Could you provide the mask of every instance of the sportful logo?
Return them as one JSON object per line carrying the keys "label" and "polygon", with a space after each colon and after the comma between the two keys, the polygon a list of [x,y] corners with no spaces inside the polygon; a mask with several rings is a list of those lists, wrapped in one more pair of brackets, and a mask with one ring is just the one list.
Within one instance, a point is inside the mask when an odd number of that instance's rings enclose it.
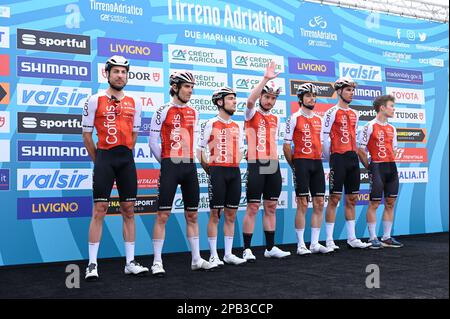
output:
{"label": "sportful logo", "polygon": [[87,99],[92,93],[91,88],[80,88],[64,87],[44,85],[23,84],[19,83],[17,85],[17,105],[59,107],[83,107],[83,106]]}
{"label": "sportful logo", "polygon": [[45,190],[87,190],[92,188],[92,169],[17,169],[17,190],[20,191]]}
{"label": "sportful logo", "polygon": [[10,131],[10,113],[6,111],[0,111],[0,133],[9,133]]}
{"label": "sportful logo", "polygon": [[121,39],[105,38],[99,37],[97,40],[98,55],[103,56],[120,55],[132,59],[136,59],[156,61],[163,61],[162,48],[162,44],[140,41],[125,40]]}
{"label": "sportful logo", "polygon": [[59,134],[81,134],[82,130],[82,115],[61,114],[45,113],[40,113],[18,112],[17,122],[18,132],[21,133],[36,133]]}
{"label": "sportful logo", "polygon": [[[147,67],[133,66],[128,73],[128,85],[144,86],[157,87],[164,87],[164,72],[162,68],[153,68]],[[99,83],[108,83],[104,69],[104,64],[97,64],[98,78]]]}
{"label": "sportful logo", "polygon": [[289,68],[289,73],[302,74],[315,75],[335,77],[335,63],[331,61],[312,60],[290,57],[288,58]]}
{"label": "sportful logo", "polygon": [[382,76],[381,67],[377,66],[357,64],[345,63],[341,62],[339,65],[339,72],[341,77],[350,77],[355,80],[373,81],[382,82]]}
{"label": "sportful logo", "polygon": [[51,59],[36,58],[21,56],[17,56],[17,75],[25,77],[48,78],[68,80],[87,81],[91,81],[91,65],[87,62],[63,60]]}
{"label": "sportful logo", "polygon": [[243,69],[247,70],[260,71],[264,72],[268,63],[272,61],[276,62],[277,66],[276,71],[279,72],[284,72],[284,57],[280,56],[261,54],[243,52],[235,51],[231,51],[232,61],[232,67],[235,69]]}
{"label": "sportful logo", "polygon": [[373,107],[369,106],[364,106],[350,105],[351,108],[357,111],[358,111],[359,120],[362,121],[369,121],[373,120],[376,116],[377,113],[376,112]]}
{"label": "sportful logo", "polygon": [[90,37],[81,35],[70,34],[54,32],[43,31],[24,29],[17,29],[17,48],[21,49],[34,50],[58,52],[80,54],[90,55]]}
{"label": "sportful logo", "polygon": [[79,162],[92,161],[83,142],[72,142],[50,141],[18,141],[17,154],[18,152],[18,161],[37,162],[45,161],[52,162]]}
{"label": "sportful logo", "polygon": [[425,104],[425,99],[424,90],[420,90],[405,88],[390,87],[386,87],[386,93],[391,95],[395,97],[396,101],[396,103],[401,104],[410,104],[421,105]]}
{"label": "sportful logo", "polygon": [[9,43],[9,28],[7,27],[0,27],[0,48],[9,48],[10,44]]}
{"label": "sportful logo", "polygon": [[169,54],[169,62],[172,63],[209,66],[220,67],[227,68],[227,57],[226,50],[221,50],[208,48],[187,46],[174,45],[168,44]]}

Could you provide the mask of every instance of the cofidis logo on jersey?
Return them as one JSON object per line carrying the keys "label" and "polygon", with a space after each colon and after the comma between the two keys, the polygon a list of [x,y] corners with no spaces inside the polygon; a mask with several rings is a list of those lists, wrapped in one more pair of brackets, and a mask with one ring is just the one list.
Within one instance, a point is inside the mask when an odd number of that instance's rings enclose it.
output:
{"label": "cofidis logo on jersey", "polygon": [[335,77],[335,63],[331,61],[312,60],[290,57],[288,58],[289,68],[289,73],[326,76]]}
{"label": "cofidis logo on jersey", "polygon": [[28,162],[40,161],[57,162],[80,162],[91,161],[91,159],[83,142],[47,141],[18,141],[17,154],[19,162],[25,161]]}
{"label": "cofidis logo on jersey", "polygon": [[339,65],[339,72],[341,77],[350,77],[354,80],[374,81],[381,82],[382,78],[381,66],[364,65],[360,64],[344,63],[342,61]]}
{"label": "cofidis logo on jersey", "polygon": [[64,190],[86,190],[92,188],[92,169],[17,169],[17,191]]}
{"label": "cofidis logo on jersey", "polygon": [[25,84],[17,83],[17,105],[37,106],[60,107],[83,107],[87,99],[92,93],[91,88],[81,88],[57,86],[43,85]]}
{"label": "cofidis logo on jersey", "polygon": [[17,56],[17,75],[25,77],[46,78],[82,81],[91,81],[91,65],[87,62],[52,59],[35,58],[23,56]]}
{"label": "cofidis logo on jersey", "polygon": [[10,188],[10,173],[9,169],[0,169],[0,191],[8,191]]}
{"label": "cofidis logo on jersey", "polygon": [[173,63],[195,65],[209,66],[214,67],[220,67],[227,68],[227,59],[226,50],[222,50],[200,47],[185,46],[177,45],[173,45],[169,44],[168,47],[169,62]]}
{"label": "cofidis logo on jersey", "polygon": [[92,197],[65,197],[63,198],[49,197],[43,198],[17,198],[17,217],[19,220],[38,219],[62,218],[89,217],[92,213]]}
{"label": "cofidis logo on jersey", "polygon": [[90,55],[90,37],[81,35],[52,32],[24,29],[17,29],[17,48],[22,49],[59,52]]}
{"label": "cofidis logo on jersey", "polygon": [[162,44],[147,42],[118,39],[98,37],[97,41],[97,48],[99,56],[105,56],[109,57],[113,55],[120,55],[132,59],[136,59],[156,61],[163,61],[162,50]]}

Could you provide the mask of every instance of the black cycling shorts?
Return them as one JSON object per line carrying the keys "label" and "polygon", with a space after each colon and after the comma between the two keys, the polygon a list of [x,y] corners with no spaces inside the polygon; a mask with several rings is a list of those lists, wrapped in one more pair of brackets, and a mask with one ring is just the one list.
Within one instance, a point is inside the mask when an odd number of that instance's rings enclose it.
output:
{"label": "black cycling shorts", "polygon": [[246,188],[247,203],[260,203],[262,195],[264,200],[277,201],[281,193],[282,185],[282,179],[278,160],[272,160],[271,162],[263,163],[256,161],[257,162],[248,163],[247,173]]}
{"label": "black cycling shorts", "polygon": [[312,197],[325,196],[325,178],[323,166],[321,160],[307,159],[293,159],[294,171],[294,183],[297,197],[308,197],[310,193]]}
{"label": "black cycling shorts", "polygon": [[234,209],[238,209],[241,197],[241,175],[239,167],[210,166],[209,168],[210,174],[208,184],[210,207],[212,209],[221,209],[225,208]]}
{"label": "black cycling shorts", "polygon": [[383,163],[370,163],[369,168],[370,194],[370,201],[382,201],[383,191],[385,198],[397,198],[398,194],[399,186],[399,181],[397,167],[395,162],[387,162]]}
{"label": "black cycling shorts", "polygon": [[184,161],[180,163],[173,163],[169,157],[161,160],[161,167],[159,181],[158,210],[161,211],[171,211],[178,184],[179,186],[180,184],[185,211],[197,211],[199,202],[199,185],[196,165],[194,162]]}
{"label": "black cycling shorts", "polygon": [[119,194],[120,202],[136,201],[137,189],[137,175],[136,168],[132,151],[125,146],[118,146],[108,150],[97,149],[93,173],[93,196],[94,202],[109,202],[112,188],[115,180]]}
{"label": "black cycling shorts", "polygon": [[335,153],[330,155],[330,174],[329,178],[330,194],[342,194],[342,188],[345,187],[345,194],[358,194],[360,187],[360,174],[359,159],[357,153],[352,151],[341,154]]}

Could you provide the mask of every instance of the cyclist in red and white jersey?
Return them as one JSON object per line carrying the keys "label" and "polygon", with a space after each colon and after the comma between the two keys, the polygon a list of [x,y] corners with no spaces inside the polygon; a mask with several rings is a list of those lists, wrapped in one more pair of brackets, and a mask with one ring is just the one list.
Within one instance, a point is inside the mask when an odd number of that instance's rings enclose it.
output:
{"label": "cyclist in red and white jersey", "polygon": [[[93,193],[94,205],[92,218],[89,231],[89,264],[86,270],[85,279],[90,281],[98,279],[97,256],[102,233],[103,221],[108,209],[111,191],[115,180],[120,198],[120,211],[123,217],[123,229],[126,257],[125,274],[142,274],[148,272],[148,268],[142,266],[134,260],[135,232],[134,208],[137,192],[137,174],[132,150],[135,145],[141,124],[141,113],[142,107],[140,102],[127,95],[123,90],[127,83],[129,67],[129,63],[123,56],[113,56],[106,62],[105,69],[110,87],[105,91],[91,96],[86,102],[83,112],[83,140],[86,148],[94,163],[93,180]],[[92,136],[95,127],[99,141],[95,144]]]}
{"label": "cyclist in red and white jersey", "polygon": [[[370,200],[367,212],[367,221],[370,237],[371,249],[378,249],[384,247],[391,247],[398,248],[404,245],[391,236],[391,232],[394,218],[394,207],[398,195],[399,183],[398,173],[395,161],[397,149],[397,136],[395,127],[388,123],[388,119],[394,117],[394,111],[395,97],[388,95],[378,97],[374,100],[373,105],[377,113],[376,118],[365,125],[359,133],[359,145],[358,154],[363,165],[369,170],[370,186]],[[384,193],[384,210],[382,219],[384,232],[381,242],[378,240],[376,232],[376,211],[380,204]],[[367,155],[367,150],[371,156],[370,165]]]}
{"label": "cyclist in red and white jersey", "polygon": [[[322,224],[325,189],[325,177],[322,162],[322,119],[313,112],[316,103],[317,87],[311,83],[304,83],[297,89],[297,94],[300,110],[291,116],[286,123],[286,131],[283,148],[286,159],[293,171],[294,181],[296,192],[297,211],[295,221],[295,226],[298,242],[297,254],[302,256],[314,253],[331,253],[333,250],[319,244],[320,229]],[[308,250],[304,242],[305,218],[308,207],[308,198],[311,193],[313,204],[313,213],[311,219],[311,239],[310,250]],[[291,147],[292,141],[294,144],[294,153]]]}
{"label": "cyclist in red and white jersey", "polygon": [[338,96],[338,104],[327,111],[324,116],[323,123],[323,151],[325,159],[329,159],[330,171],[329,181],[330,191],[328,204],[326,210],[326,231],[327,235],[326,246],[335,250],[340,248],[334,243],[333,234],[336,215],[336,208],[341,198],[343,187],[345,188],[345,213],[347,233],[347,243],[349,248],[365,249],[371,245],[357,240],[355,232],[356,225],[355,221],[356,215],[355,207],[360,187],[360,173],[359,162],[357,152],[357,138],[356,133],[358,121],[358,112],[348,107],[352,101],[355,89],[357,85],[351,78],[340,78],[334,83],[334,88]]}
{"label": "cyclist in red and white jersey", "polygon": [[[275,72],[277,65],[273,61],[268,64],[263,78],[252,91],[247,101],[247,108],[245,112],[245,127],[247,142],[247,160],[248,164],[246,189],[247,201],[247,207],[243,229],[244,247],[243,258],[250,262],[255,262],[256,258],[251,251],[251,241],[254,230],[256,215],[259,210],[262,195],[264,202],[264,212],[263,221],[266,244],[266,249],[264,254],[265,258],[283,258],[288,256],[292,253],[283,251],[274,245],[276,221],[276,209],[282,186],[282,179],[278,159],[277,145],[280,122],[279,118],[271,112],[282,89],[267,83],[275,78],[280,74]],[[259,102],[259,107],[255,106],[258,98]]]}
{"label": "cyclist in red and white jersey", "polygon": [[198,220],[199,186],[196,165],[194,161],[194,147],[196,143],[198,116],[197,110],[187,104],[191,98],[195,81],[193,74],[188,71],[176,72],[170,75],[170,93],[172,101],[158,109],[154,114],[151,121],[151,128],[149,141],[151,152],[161,164],[159,183],[158,208],[158,213],[155,221],[153,237],[154,257],[152,272],[154,276],[162,277],[166,274],[163,266],[161,254],[165,238],[165,228],[172,209],[173,202],[178,185],[180,184],[184,206],[188,240],[190,244],[192,256],[191,270],[208,270],[217,267],[200,257]]}
{"label": "cyclist in red and white jersey", "polygon": [[[211,254],[209,262],[218,266],[224,265],[217,253],[217,236],[220,211],[224,210],[225,219],[224,226],[224,238],[225,250],[224,259],[225,263],[235,265],[243,264],[247,261],[232,254],[232,250],[235,228],[235,220],[241,197],[241,177],[239,164],[243,156],[244,147],[243,134],[238,124],[231,119],[236,109],[236,94],[234,90],[225,86],[215,91],[212,97],[212,101],[218,108],[219,112],[218,116],[202,124],[197,155],[205,171],[209,176],[208,182],[210,206],[210,217],[208,225],[208,238]],[[208,149],[210,154],[208,161],[207,156]]]}

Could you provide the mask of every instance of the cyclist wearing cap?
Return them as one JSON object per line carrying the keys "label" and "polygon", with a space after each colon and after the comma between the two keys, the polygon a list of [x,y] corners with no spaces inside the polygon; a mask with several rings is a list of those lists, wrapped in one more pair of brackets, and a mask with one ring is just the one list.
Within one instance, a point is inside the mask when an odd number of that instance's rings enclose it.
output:
{"label": "cyclist wearing cap", "polygon": [[[263,78],[253,90],[247,100],[247,108],[245,112],[245,128],[248,148],[247,153],[247,160],[248,164],[246,193],[247,199],[247,208],[245,216],[243,229],[244,247],[243,258],[250,262],[255,262],[256,258],[251,251],[251,240],[253,235],[256,215],[259,210],[262,195],[264,202],[264,212],[263,221],[266,243],[266,249],[264,254],[265,258],[283,258],[289,256],[290,252],[283,251],[274,245],[276,218],[276,209],[282,186],[282,179],[278,160],[277,147],[279,124],[279,118],[271,113],[281,89],[266,84],[280,74],[275,72],[277,65],[273,61],[268,64]],[[259,106],[254,105],[259,98]]]}
{"label": "cyclist wearing cap", "polygon": [[[322,119],[313,113],[313,110],[316,102],[317,88],[313,83],[304,83],[298,88],[297,92],[298,102],[300,106],[300,110],[291,116],[286,125],[286,131],[283,149],[287,161],[292,168],[296,193],[297,211],[295,221],[295,226],[298,242],[297,254],[303,256],[313,253],[331,253],[333,249],[322,246],[319,242],[320,229],[322,224],[325,189],[325,177],[322,162]],[[308,207],[308,197],[311,193],[313,204],[313,213],[311,219],[311,239],[310,250],[307,249],[304,241],[305,217]],[[292,152],[291,143],[294,142],[294,152]]]}
{"label": "cyclist wearing cap", "polygon": [[371,245],[364,243],[357,239],[355,233],[355,220],[356,216],[355,207],[360,185],[360,175],[359,162],[357,153],[357,142],[356,132],[358,121],[358,113],[349,107],[354,95],[354,90],[357,85],[351,78],[340,78],[334,83],[334,88],[338,96],[338,104],[327,111],[324,116],[323,123],[323,151],[325,159],[329,159],[330,171],[329,180],[330,192],[328,204],[326,210],[326,231],[327,235],[326,246],[336,251],[340,248],[334,243],[333,236],[334,225],[336,216],[336,208],[341,198],[343,186],[345,189],[345,213],[347,233],[347,243],[349,248],[365,249]]}
{"label": "cyclist wearing cap", "polygon": [[[397,149],[397,136],[395,127],[388,123],[388,119],[394,117],[394,110],[395,98],[390,95],[378,96],[374,101],[373,105],[377,113],[376,118],[365,125],[359,133],[359,146],[358,153],[361,161],[365,167],[369,170],[370,186],[370,200],[367,212],[367,221],[370,237],[371,249],[378,249],[384,247],[391,247],[396,248],[404,246],[390,235],[394,218],[394,207],[398,193],[399,185],[399,179],[395,160]],[[383,191],[384,193],[384,200],[383,225],[384,233],[380,242],[376,234],[376,211],[382,201]],[[367,155],[367,149],[371,158],[370,165]]]}
{"label": "cyclist wearing cap", "polygon": [[[120,200],[120,211],[123,217],[123,229],[126,257],[125,274],[132,274],[136,275],[148,272],[148,268],[142,266],[134,260],[135,232],[134,207],[137,191],[137,174],[132,150],[135,145],[141,124],[141,113],[142,107],[140,102],[127,95],[123,90],[127,83],[129,67],[129,63],[123,56],[113,56],[106,62],[105,70],[109,85],[107,90],[92,96],[86,102],[83,112],[83,140],[86,148],[94,163],[93,178],[93,195],[94,205],[92,218],[89,231],[89,264],[86,270],[85,280],[98,280],[97,256],[102,233],[103,221],[108,209],[111,191],[115,180],[116,182]],[[94,143],[92,135],[94,128],[97,132],[98,140],[97,144]]]}
{"label": "cyclist wearing cap", "polygon": [[[231,119],[236,109],[236,94],[234,90],[224,86],[213,93],[212,101],[218,108],[219,112],[218,116],[202,124],[197,154],[202,166],[209,176],[208,180],[210,207],[211,211],[208,226],[208,238],[211,254],[209,263],[219,266],[223,265],[217,254],[217,231],[221,210],[223,209],[225,214],[224,233],[225,252],[224,259],[225,263],[235,265],[243,264],[247,261],[232,254],[236,215],[241,197],[241,177],[239,165],[243,155],[243,134],[238,124]],[[208,148],[210,153],[209,162],[206,155]]]}
{"label": "cyclist wearing cap", "polygon": [[151,128],[149,141],[151,152],[161,164],[159,183],[158,212],[155,222],[153,235],[154,261],[152,268],[152,274],[162,278],[165,274],[161,257],[165,236],[165,227],[171,211],[173,202],[178,185],[180,185],[184,204],[188,240],[191,247],[192,257],[191,270],[208,270],[216,267],[200,257],[198,221],[199,186],[196,165],[194,161],[194,147],[196,143],[198,112],[187,104],[191,98],[195,81],[193,74],[187,70],[170,74],[170,93],[172,101],[158,109],[154,114],[151,121]]}

